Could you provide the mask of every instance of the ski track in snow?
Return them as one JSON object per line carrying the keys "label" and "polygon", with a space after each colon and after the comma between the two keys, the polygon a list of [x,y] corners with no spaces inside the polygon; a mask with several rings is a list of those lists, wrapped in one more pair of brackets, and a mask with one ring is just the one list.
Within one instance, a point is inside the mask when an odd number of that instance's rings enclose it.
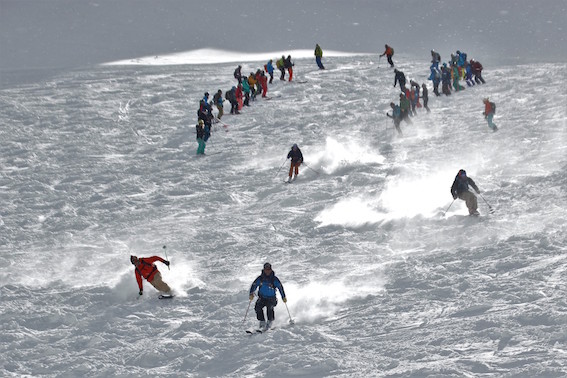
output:
{"label": "ski track in snow", "polygon": [[[296,60],[294,83],[275,80],[268,93],[272,101],[258,99],[240,115],[223,117],[228,133],[217,123],[203,158],[195,157],[196,108],[203,93],[231,89],[234,64],[178,66],[106,66],[69,72],[45,82],[0,91],[0,185],[3,197],[0,223],[1,301],[1,376],[186,376],[197,377],[322,376],[454,377],[563,376],[567,374],[567,310],[565,298],[567,182],[565,64],[541,64],[537,66],[485,67],[486,84],[436,98],[428,81],[431,113],[420,112],[411,125],[401,124],[405,137],[399,138],[385,113],[398,94],[392,71],[377,56],[325,58],[326,71],[318,71],[312,60]],[[255,323],[252,305],[244,324],[249,286],[268,260],[286,288],[289,310],[296,323],[291,325],[283,302],[276,307],[276,330],[249,338],[243,331]],[[172,270],[158,264],[164,278],[178,294],[172,301],[158,301],[156,291],[145,282],[145,295],[139,299],[129,255],[162,255],[166,244]],[[483,199],[479,197],[480,218],[468,217],[463,201],[456,201],[448,210],[452,180],[460,168],[466,169],[497,213],[490,215]],[[306,158],[296,182],[283,185],[289,166],[284,157],[293,143],[298,143]],[[399,67],[410,78],[426,83],[428,62],[414,60]],[[498,133],[490,132],[482,115],[483,96],[496,102]],[[244,63],[242,73],[256,70],[258,63]]]}

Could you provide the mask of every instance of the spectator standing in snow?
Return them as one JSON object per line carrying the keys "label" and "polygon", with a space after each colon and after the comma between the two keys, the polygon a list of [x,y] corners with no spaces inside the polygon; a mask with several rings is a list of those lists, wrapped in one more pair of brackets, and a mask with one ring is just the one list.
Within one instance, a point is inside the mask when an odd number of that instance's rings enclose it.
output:
{"label": "spectator standing in snow", "polygon": [[405,121],[409,124],[412,124],[412,122],[410,118],[409,119],[410,107],[410,102],[405,93],[401,93],[400,96],[400,103],[401,119]]}
{"label": "spectator standing in snow", "polygon": [[293,173],[295,172],[294,180],[296,179],[299,172],[299,167],[303,162],[303,157],[302,153],[297,144],[293,144],[293,145],[287,156],[287,160],[291,158],[291,162],[289,171],[289,175],[288,182],[291,182]]}
{"label": "spectator standing in snow", "polygon": [[198,145],[197,151],[197,155],[203,155],[205,154],[205,150],[206,144],[204,140],[205,133],[204,130],[204,124],[203,120],[199,119],[198,123],[196,126],[196,138]]}
{"label": "spectator standing in snow", "polygon": [[426,112],[430,112],[430,110],[428,107],[428,90],[426,84],[424,84],[426,83],[422,84],[422,91],[423,107],[428,111]]}
{"label": "spectator standing in snow", "polygon": [[238,103],[236,97],[236,88],[234,85],[229,91],[225,92],[225,99],[229,101],[231,105],[231,109],[230,114],[239,114],[238,107]]}
{"label": "spectator standing in snow", "polygon": [[240,84],[242,79],[241,70],[242,66],[240,65],[238,65],[234,72],[234,77],[237,81],[239,85]]}
{"label": "spectator standing in snow", "polygon": [[280,80],[285,80],[285,66],[284,68],[285,57],[282,55],[281,59],[278,59],[276,62],[276,67],[280,70],[281,74],[280,76]]}
{"label": "spectator standing in snow", "polygon": [[400,85],[400,90],[403,92],[405,92],[406,88],[405,87],[406,82],[406,78],[403,72],[396,69],[394,69],[395,77],[394,87],[396,87],[396,84],[399,83]]}
{"label": "spectator standing in snow", "polygon": [[266,65],[266,70],[268,73],[270,77],[269,83],[271,84],[273,80],[274,67],[273,66],[273,61],[271,58],[268,63]]}
{"label": "spectator standing in snow", "polygon": [[439,66],[437,65],[441,62],[441,58],[439,53],[434,50],[431,50],[431,54],[432,58],[431,62],[437,67]]}
{"label": "spectator standing in snow", "polygon": [[392,58],[394,54],[394,49],[390,46],[386,44],[385,47],[385,51],[379,56],[381,57],[385,55],[387,56],[388,63],[389,63],[391,67],[394,67],[394,62],[393,64]]}
{"label": "spectator standing in snow", "polygon": [[218,113],[217,118],[220,120],[222,117],[224,113],[223,102],[224,102],[222,96],[222,90],[219,89],[215,95],[213,97],[213,102],[216,106],[218,110]]}
{"label": "spectator standing in snow", "polygon": [[469,190],[469,185],[480,195],[480,190],[472,179],[468,177],[465,170],[461,169],[456,176],[451,188],[451,193],[454,200],[458,198],[465,201],[470,215],[477,216],[479,215],[477,202],[477,198],[474,193]]}
{"label": "spectator standing in snow", "polygon": [[284,62],[284,68],[288,70],[289,78],[289,82],[291,82],[293,77],[293,69],[294,63],[291,62],[291,57],[292,56],[288,55]]}
{"label": "spectator standing in snow", "polygon": [[493,123],[493,119],[495,112],[495,110],[496,106],[494,102],[490,102],[488,97],[482,100],[485,106],[485,108],[483,114],[488,123],[488,125],[494,132],[498,130],[497,126]]}
{"label": "spectator standing in snow", "polygon": [[475,82],[478,84],[482,83],[484,85],[485,81],[482,77],[482,73],[483,67],[481,63],[472,59],[470,61],[472,72],[473,73]]}
{"label": "spectator standing in snow", "polygon": [[[254,298],[254,294],[257,288],[258,290],[258,299],[255,305],[255,310],[259,324],[259,328],[264,329],[269,329],[271,326],[275,318],[274,308],[277,306],[276,289],[280,292],[280,296],[285,304],[287,301],[283,286],[280,280],[276,277],[274,272],[270,263],[265,263],[261,274],[255,279],[250,288],[249,298],[251,302]],[[266,306],[267,318],[267,323],[263,309]]]}
{"label": "spectator standing in snow", "polygon": [[323,53],[321,48],[317,43],[316,45],[314,53],[314,54],[316,58],[316,62],[320,70],[321,69],[325,69],[325,68],[322,63],[321,58],[322,60]]}

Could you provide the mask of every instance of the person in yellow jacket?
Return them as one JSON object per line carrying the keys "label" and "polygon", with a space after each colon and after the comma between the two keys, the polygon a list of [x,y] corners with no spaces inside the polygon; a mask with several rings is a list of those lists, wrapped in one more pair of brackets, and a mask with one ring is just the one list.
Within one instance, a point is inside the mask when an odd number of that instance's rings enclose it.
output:
{"label": "person in yellow jacket", "polygon": [[325,69],[325,68],[322,63],[321,58],[322,60],[323,53],[321,48],[317,43],[316,45],[314,53],[314,54],[316,58],[316,62],[320,70],[321,69]]}
{"label": "person in yellow jacket", "polygon": [[248,81],[252,96],[252,100],[255,100],[256,96],[256,84],[257,82],[255,74],[251,72],[248,78]]}
{"label": "person in yellow jacket", "polygon": [[285,57],[282,55],[281,59],[278,59],[276,62],[276,66],[281,72],[280,80],[285,80],[285,69],[284,65]]}

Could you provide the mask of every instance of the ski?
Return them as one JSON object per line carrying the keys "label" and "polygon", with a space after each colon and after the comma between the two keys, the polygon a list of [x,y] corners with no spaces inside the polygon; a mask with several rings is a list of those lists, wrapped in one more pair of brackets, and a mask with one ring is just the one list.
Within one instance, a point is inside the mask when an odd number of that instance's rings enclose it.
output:
{"label": "ski", "polygon": [[160,294],[158,297],[158,299],[169,299],[174,298],[174,295],[171,294],[169,295]]}
{"label": "ski", "polygon": [[269,328],[262,328],[258,329],[246,330],[246,333],[252,335],[256,334],[260,334],[265,333],[271,330],[274,330],[275,328],[276,327],[271,327]]}

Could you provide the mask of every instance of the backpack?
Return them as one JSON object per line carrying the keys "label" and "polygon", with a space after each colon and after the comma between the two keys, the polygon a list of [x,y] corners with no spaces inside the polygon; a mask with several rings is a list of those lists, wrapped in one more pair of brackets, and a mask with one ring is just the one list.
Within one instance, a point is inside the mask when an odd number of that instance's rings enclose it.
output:
{"label": "backpack", "polygon": [[490,102],[490,105],[492,109],[492,111],[495,115],[496,107],[496,106],[494,102]]}

